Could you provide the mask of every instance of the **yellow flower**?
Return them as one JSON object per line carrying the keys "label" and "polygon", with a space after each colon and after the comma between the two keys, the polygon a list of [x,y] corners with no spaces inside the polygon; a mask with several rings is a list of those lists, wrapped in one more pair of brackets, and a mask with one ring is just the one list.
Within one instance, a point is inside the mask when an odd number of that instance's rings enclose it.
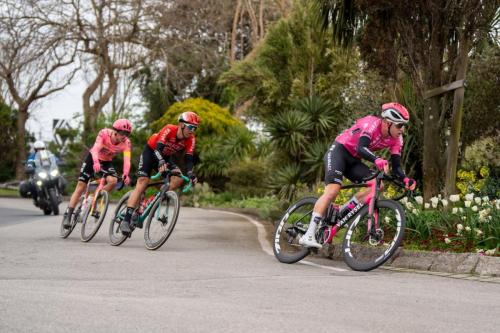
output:
{"label": "yellow flower", "polygon": [[489,175],[489,168],[486,166],[484,166],[480,168],[480,173],[479,171],[480,175],[484,178],[487,178]]}

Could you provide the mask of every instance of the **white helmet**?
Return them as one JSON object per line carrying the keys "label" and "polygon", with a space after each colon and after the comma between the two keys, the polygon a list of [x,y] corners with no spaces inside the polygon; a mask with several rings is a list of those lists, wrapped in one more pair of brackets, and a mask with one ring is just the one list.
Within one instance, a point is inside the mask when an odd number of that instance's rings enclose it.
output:
{"label": "white helmet", "polygon": [[38,141],[35,141],[34,145],[34,149],[37,150],[45,149],[46,147],[44,142],[40,140],[36,140]]}

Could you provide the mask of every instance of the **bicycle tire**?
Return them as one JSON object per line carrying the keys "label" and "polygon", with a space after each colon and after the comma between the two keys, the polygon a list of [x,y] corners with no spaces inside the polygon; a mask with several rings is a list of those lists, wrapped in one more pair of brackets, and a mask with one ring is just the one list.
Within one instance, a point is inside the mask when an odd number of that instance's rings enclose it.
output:
{"label": "bicycle tire", "polygon": [[132,189],[122,197],[118,203],[112,218],[109,228],[109,234],[110,244],[114,246],[118,246],[125,242],[128,236],[122,234],[120,230],[120,226],[121,220],[125,214],[124,210],[128,207],[126,205],[129,197],[132,192]]}
{"label": "bicycle tire", "polygon": [[[173,231],[177,221],[180,208],[179,196],[173,191],[168,191],[159,199],[155,202],[148,216],[146,221],[144,233],[145,247],[149,250],[156,250],[162,246],[168,239]],[[166,212],[161,210],[161,206],[166,202]],[[153,238],[153,234],[159,236]],[[161,212],[158,212],[159,208]]]}
{"label": "bicycle tire", "polygon": [[[275,227],[273,242],[273,251],[275,256],[280,262],[290,264],[297,262],[301,260],[310,254],[310,249],[297,243],[299,239],[307,229],[311,219],[312,211],[317,200],[317,197],[307,197],[298,201],[289,207]],[[301,227],[299,231],[299,226]]]}
{"label": "bicycle tire", "polygon": [[83,201],[83,197],[81,197],[71,217],[71,224],[70,228],[65,228],[63,224],[64,222],[64,217],[61,222],[60,227],[60,237],[64,239],[65,239],[71,234],[75,227],[78,222],[78,218],[79,218],[81,212],[81,208]]}
{"label": "bicycle tire", "polygon": [[[97,219],[94,216],[90,217],[94,220],[93,227],[89,233],[87,233],[90,226],[88,222],[89,220],[89,216],[91,209],[87,209],[82,219],[81,236],[80,238],[82,242],[89,242],[96,235],[100,228],[103,222],[107,212],[109,204],[109,194],[104,190],[100,190],[96,202],[96,208],[101,207],[103,211],[99,211]],[[103,200],[103,202],[99,203],[100,200]]]}
{"label": "bicycle tire", "polygon": [[406,222],[404,210],[400,203],[392,200],[378,200],[376,206],[376,212],[378,217],[379,227],[375,236],[369,236],[367,232],[368,224],[368,206],[363,207],[349,224],[342,245],[344,261],[352,269],[358,271],[370,271],[382,265],[393,255],[400,245],[404,237]]}

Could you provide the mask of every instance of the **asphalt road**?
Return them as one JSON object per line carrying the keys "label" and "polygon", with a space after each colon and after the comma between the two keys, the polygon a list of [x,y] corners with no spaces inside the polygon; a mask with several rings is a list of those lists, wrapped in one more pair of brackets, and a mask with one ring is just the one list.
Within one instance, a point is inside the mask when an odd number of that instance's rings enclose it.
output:
{"label": "asphalt road", "polygon": [[437,276],[397,272],[380,269],[367,273],[353,272],[342,263],[317,259],[314,263],[289,265],[281,264],[271,255],[264,235],[265,229],[238,215],[201,209],[182,208],[176,228],[167,243],[156,252],[144,249],[142,231],[137,229],[132,238],[119,247],[109,246],[107,236],[108,220],[91,243],[79,242],[79,225],[66,241],[58,237],[60,217],[45,216],[26,199],[0,199],[0,332],[306,332],[495,332],[500,326],[500,284],[447,278]]}

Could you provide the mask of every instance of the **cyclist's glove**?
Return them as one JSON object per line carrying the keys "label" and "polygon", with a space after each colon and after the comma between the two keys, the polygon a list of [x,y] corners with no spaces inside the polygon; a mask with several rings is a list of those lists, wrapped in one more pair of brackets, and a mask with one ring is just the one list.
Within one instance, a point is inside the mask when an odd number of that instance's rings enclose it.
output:
{"label": "cyclist's glove", "polygon": [[413,187],[414,189],[416,183],[414,179],[407,177],[406,176],[403,180],[406,189],[412,189],[413,191]]}

